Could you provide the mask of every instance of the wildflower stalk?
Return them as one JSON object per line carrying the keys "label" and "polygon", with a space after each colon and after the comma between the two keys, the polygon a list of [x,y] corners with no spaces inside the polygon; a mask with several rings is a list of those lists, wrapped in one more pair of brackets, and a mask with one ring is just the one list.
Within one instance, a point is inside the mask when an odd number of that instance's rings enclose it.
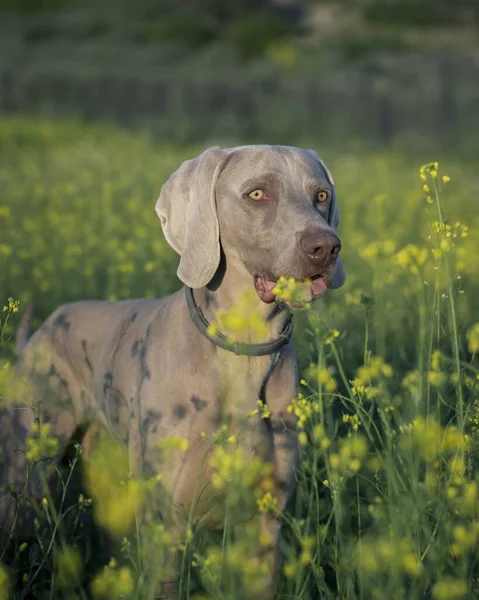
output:
{"label": "wildflower stalk", "polygon": [[[65,503],[67,490],[80,455],[80,450],[78,450],[70,465],[70,469],[65,483],[62,485],[63,489],[62,495],[58,512],[56,511],[50,497],[48,503],[54,517],[54,528],[52,532],[50,541],[38,566],[31,578],[29,579],[28,584],[25,590],[25,595],[30,590],[33,582],[37,577],[41,571],[53,547],[56,540],[56,535],[64,517],[71,512],[76,509],[76,506],[72,506],[68,508],[63,512],[63,508]],[[44,477],[42,477],[44,486],[47,485]]]}
{"label": "wildflower stalk", "polygon": [[[447,284],[449,305],[451,322],[453,349],[455,364],[455,369],[457,378],[456,387],[458,398],[458,402],[459,422],[461,430],[463,430],[465,417],[464,410],[464,402],[461,378],[460,355],[458,332],[457,316],[455,302],[453,285],[451,279],[450,265],[447,253],[445,253],[444,260]],[[438,188],[437,177],[433,177],[434,194],[439,221],[443,227],[445,225],[445,221]]]}

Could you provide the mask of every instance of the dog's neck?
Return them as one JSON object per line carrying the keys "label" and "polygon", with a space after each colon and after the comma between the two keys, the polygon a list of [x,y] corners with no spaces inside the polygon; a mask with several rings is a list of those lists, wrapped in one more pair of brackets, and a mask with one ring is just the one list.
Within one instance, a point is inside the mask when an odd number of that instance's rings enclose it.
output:
{"label": "dog's neck", "polygon": [[[253,343],[261,343],[268,342],[277,338],[288,316],[288,310],[279,310],[275,303],[267,304],[261,301],[255,291],[253,278],[240,261],[228,258],[228,267],[225,272],[220,286],[214,291],[203,288],[195,290],[195,298],[208,322],[219,326],[221,333],[235,338],[238,342]],[[254,327],[245,327],[239,331],[223,330],[219,322],[219,317],[223,313],[238,309],[247,314],[259,316],[266,326],[263,331],[259,331]]]}

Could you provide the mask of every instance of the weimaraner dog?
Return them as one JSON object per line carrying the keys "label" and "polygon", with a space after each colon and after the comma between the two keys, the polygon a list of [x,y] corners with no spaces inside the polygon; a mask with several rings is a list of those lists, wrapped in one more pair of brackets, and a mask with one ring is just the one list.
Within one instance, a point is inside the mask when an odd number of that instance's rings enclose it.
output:
{"label": "weimaraner dog", "polygon": [[[38,391],[43,419],[51,423],[52,433],[65,443],[92,423],[98,423],[125,442],[135,476],[150,472],[163,474],[162,482],[176,506],[189,507],[199,478],[207,482],[212,474],[204,456],[211,444],[211,434],[226,422],[232,434],[256,407],[259,397],[269,406],[269,418],[248,418],[247,432],[240,437],[245,455],[255,455],[273,464],[274,493],[282,510],[293,488],[296,459],[295,419],[286,411],[297,389],[297,367],[291,340],[291,313],[288,306],[274,296],[275,283],[280,276],[310,281],[309,301],[321,296],[326,289],[342,286],[345,276],[339,255],[340,243],[337,233],[339,217],[333,180],[326,166],[313,151],[283,146],[252,145],[222,149],[216,146],[183,163],[163,186],[156,207],[166,240],[181,257],[177,274],[186,287],[161,300],[87,301],[64,305],[56,310],[26,344],[21,356],[24,369],[35,382],[47,377],[49,388]],[[30,410],[4,410],[0,425],[5,481],[19,488],[24,482],[26,465],[24,454],[14,450],[25,447],[25,441],[35,416]],[[256,289],[255,309],[267,324],[268,334],[261,340],[253,330],[240,333],[236,345],[220,332],[213,334],[207,324],[215,322],[217,313],[234,307],[242,293]],[[158,463],[158,441],[173,434],[189,440],[188,450],[167,466]],[[211,510],[207,491],[195,507],[196,517],[211,526],[220,526]],[[278,533],[278,520],[270,517],[266,525],[276,541]],[[4,493],[2,515],[13,512]],[[62,402],[48,401],[55,394]]]}

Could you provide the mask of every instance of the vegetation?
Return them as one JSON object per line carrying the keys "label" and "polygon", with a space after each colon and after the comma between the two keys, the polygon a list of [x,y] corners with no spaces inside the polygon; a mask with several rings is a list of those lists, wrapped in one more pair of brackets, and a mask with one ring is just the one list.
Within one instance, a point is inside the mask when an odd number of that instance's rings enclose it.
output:
{"label": "vegetation", "polygon": [[[276,598],[418,599],[475,598],[479,593],[476,553],[479,482],[474,462],[478,444],[479,326],[475,300],[479,287],[477,268],[479,218],[473,202],[478,177],[452,157],[417,168],[427,161],[413,155],[336,152],[310,140],[331,167],[337,181],[347,284],[296,317],[295,337],[302,373],[301,390],[288,409],[297,417],[301,453],[296,492],[283,518],[282,555],[284,560]],[[0,397],[6,397],[14,379],[8,358],[19,308],[34,300],[37,324],[60,303],[80,298],[154,297],[179,288],[175,273],[177,257],[166,245],[153,209],[161,184],[180,162],[201,149],[158,145],[146,136],[83,123],[7,119],[0,121],[0,258],[0,297],[5,298],[0,327],[3,364],[0,371]],[[134,521],[141,505],[151,508],[150,495],[161,489],[161,475],[142,482],[131,476],[123,449],[111,444],[101,447],[85,474],[85,490],[66,496],[78,456],[73,457],[60,505],[46,494],[38,503],[37,540],[27,545],[19,542],[1,556],[0,589],[15,587],[16,598],[86,598],[88,588],[95,598],[154,598],[155,581],[163,575],[171,538],[167,523],[159,521],[152,510],[147,524]],[[247,599],[264,596],[266,581],[261,553],[265,540],[248,514],[276,511],[275,499],[267,485],[268,465],[246,460],[237,439],[222,428],[211,439],[214,488],[227,493],[224,533],[219,537],[195,527],[193,518],[182,542],[177,566],[182,598]],[[28,454],[31,465],[56,448],[47,428],[39,422],[29,440]],[[162,441],[161,453],[185,452],[186,440],[174,437]],[[280,281],[278,292],[288,299],[301,293],[294,281]],[[252,406],[251,419],[268,417],[267,406]],[[247,312],[236,313],[235,326],[250,325]]]}

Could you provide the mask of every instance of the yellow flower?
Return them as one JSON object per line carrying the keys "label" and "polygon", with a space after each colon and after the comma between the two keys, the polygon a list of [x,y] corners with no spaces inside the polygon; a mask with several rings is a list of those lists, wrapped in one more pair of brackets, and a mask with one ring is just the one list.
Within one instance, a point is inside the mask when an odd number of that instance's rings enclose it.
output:
{"label": "yellow flower", "polygon": [[417,267],[424,265],[428,257],[428,249],[417,246],[416,245],[408,244],[396,253],[396,261],[398,265],[414,273],[419,273],[419,268]]}
{"label": "yellow flower", "polygon": [[311,563],[313,559],[313,550],[315,543],[315,539],[311,536],[301,539],[301,546],[302,548],[299,559],[300,564],[307,565]]}
{"label": "yellow flower", "polygon": [[144,270],[147,272],[152,272],[155,266],[154,262],[150,261],[144,264]]}
{"label": "yellow flower", "polygon": [[229,310],[218,311],[216,314],[217,322],[210,324],[208,331],[209,335],[214,335],[220,330],[234,340],[238,333],[252,333],[259,339],[264,338],[268,332],[268,328],[267,324],[259,312],[255,309],[258,299],[254,290],[242,294],[236,304]]}
{"label": "yellow flower", "polygon": [[216,336],[218,332],[218,326],[215,324],[210,323],[208,326],[207,331],[208,335],[212,337]]}
{"label": "yellow flower", "polygon": [[361,463],[359,459],[355,458],[350,463],[349,468],[354,472],[358,472],[361,466]]}
{"label": "yellow flower", "polygon": [[469,351],[474,354],[479,351],[479,321],[470,328],[467,334],[467,338],[468,346]]}
{"label": "yellow flower", "polygon": [[445,183],[450,182],[451,180],[450,176],[447,175],[443,175],[442,177],[442,181]]}
{"label": "yellow flower", "polygon": [[405,570],[408,574],[412,576],[416,576],[420,574],[422,570],[422,564],[415,554],[409,553],[403,557],[402,562]]}
{"label": "yellow flower", "polygon": [[263,513],[269,512],[276,513],[278,512],[278,502],[277,498],[272,495],[270,491],[269,491],[264,494],[264,496],[257,501],[257,505],[260,512]]}
{"label": "yellow flower", "polygon": [[318,365],[310,365],[308,370],[308,374],[311,378],[315,378],[321,386],[323,386],[327,392],[331,393],[335,392],[337,388],[335,379],[332,376],[328,368]]}
{"label": "yellow flower", "polygon": [[10,590],[10,578],[8,574],[7,570],[0,562],[0,598],[5,599],[9,598]]}
{"label": "yellow flower", "polygon": [[292,561],[288,561],[284,566],[283,571],[285,576],[289,579],[293,578],[297,571],[297,566],[296,562]]}
{"label": "yellow flower", "polygon": [[312,401],[308,400],[300,393],[293,399],[291,405],[288,406],[287,411],[290,414],[294,414],[298,421],[297,424],[298,428],[303,429],[307,421],[308,421],[312,418],[314,414],[318,414],[321,410],[319,400]]}
{"label": "yellow flower", "polygon": [[428,380],[430,384],[436,387],[439,387],[444,384],[447,380],[447,378],[445,374],[441,372],[435,371],[429,371],[428,374]]}
{"label": "yellow flower", "polygon": [[218,446],[210,459],[209,464],[213,468],[212,485],[217,489],[224,489],[233,484],[244,489],[254,488],[263,482],[267,482],[272,470],[272,465],[263,461],[259,458],[255,456],[246,458],[242,447]]}
{"label": "yellow flower", "polygon": [[293,278],[288,279],[282,276],[278,280],[273,292],[277,297],[294,306],[294,308],[310,308],[310,292],[311,280],[297,281]]}
{"label": "yellow flower", "polygon": [[167,460],[176,451],[182,452],[186,452],[189,446],[188,440],[183,438],[180,436],[170,436],[162,438],[158,441],[158,447],[161,452],[163,460]]}
{"label": "yellow flower", "polygon": [[55,455],[58,451],[59,447],[59,443],[57,439],[49,435],[50,428],[49,424],[44,424],[40,425],[36,422],[34,422],[31,428],[31,434],[27,439],[27,447],[25,455],[28,460],[37,460],[47,456],[50,457]]}
{"label": "yellow flower", "polygon": [[333,329],[328,337],[326,338],[325,343],[328,344],[332,344],[335,339],[339,338],[340,334],[340,333],[337,329]]}
{"label": "yellow flower", "polygon": [[[20,304],[18,300],[14,300],[11,296],[8,299],[8,304],[3,306],[3,312],[17,313],[19,310],[19,306]],[[0,243],[0,250],[1,252],[1,247],[2,245]]]}
{"label": "yellow flower", "polygon": [[265,419],[269,418],[271,415],[271,411],[266,403],[263,403],[260,399],[259,401],[258,399],[257,404],[259,408],[257,411],[253,411],[253,413],[257,413],[259,414],[260,418]]}
{"label": "yellow flower", "polygon": [[143,500],[144,488],[140,482],[134,480],[130,475],[128,457],[126,453],[120,445],[112,440],[105,440],[92,450],[89,460],[85,464],[85,476],[87,489],[93,500],[94,516],[98,523],[112,533],[118,535],[123,535],[130,531],[135,522],[136,515],[139,510]]}
{"label": "yellow flower", "polygon": [[358,569],[368,574],[374,574],[380,570],[380,563],[377,557],[366,549],[363,549],[360,555],[357,560]]}
{"label": "yellow flower", "polygon": [[76,548],[69,546],[65,546],[56,553],[56,566],[57,572],[56,581],[60,588],[74,587],[80,580],[82,568],[82,563],[80,555]]}
{"label": "yellow flower", "polygon": [[435,584],[432,589],[432,595],[435,600],[461,600],[468,594],[468,585],[466,580],[462,579],[458,579],[451,577],[444,577]]}
{"label": "yellow flower", "polygon": [[116,568],[116,561],[110,561],[112,562],[96,575],[91,584],[93,596],[98,599],[105,598],[109,600],[119,600],[129,593],[133,592],[135,588],[133,576],[129,568],[125,567]]}
{"label": "yellow flower", "polygon": [[298,434],[298,441],[301,445],[305,446],[306,444],[307,446],[308,440],[307,434],[303,431]]}

